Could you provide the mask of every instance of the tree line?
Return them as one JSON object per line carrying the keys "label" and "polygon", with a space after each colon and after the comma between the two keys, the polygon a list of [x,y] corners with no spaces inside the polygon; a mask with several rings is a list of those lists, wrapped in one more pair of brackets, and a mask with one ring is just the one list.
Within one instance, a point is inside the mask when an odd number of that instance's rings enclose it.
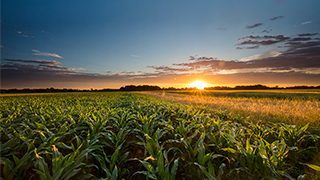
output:
{"label": "tree line", "polygon": [[[88,89],[67,89],[69,88],[58,89],[51,87],[52,88],[32,89],[28,88],[20,89],[1,89],[1,93],[47,93],[68,92],[100,92],[121,91],[145,91],[166,90],[197,90],[197,88],[195,87],[186,87],[180,88],[170,87],[162,88],[156,85],[129,85],[122,87],[119,89],[111,89],[107,88],[103,89],[92,89],[94,88]],[[320,89],[320,85],[318,86],[306,86],[304,85],[288,87],[277,87],[279,86],[271,87],[266,86],[264,85],[259,84],[255,85],[242,85],[233,87],[223,86],[206,87],[203,89],[208,90],[255,90],[276,89]]]}

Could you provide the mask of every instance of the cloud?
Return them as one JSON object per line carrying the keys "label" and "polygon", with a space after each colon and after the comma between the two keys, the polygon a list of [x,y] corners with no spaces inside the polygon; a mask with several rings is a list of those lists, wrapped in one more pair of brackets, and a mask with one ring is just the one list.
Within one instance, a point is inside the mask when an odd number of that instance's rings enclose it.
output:
{"label": "cloud", "polygon": [[48,61],[34,60],[30,60],[14,59],[4,59],[5,61],[12,62],[27,63],[41,64],[44,65],[54,65],[61,64],[60,62],[56,61]]}
{"label": "cloud", "polygon": [[23,33],[21,31],[17,31],[18,35],[19,34]]}
{"label": "cloud", "polygon": [[146,67],[151,68],[157,71],[157,72],[161,71],[168,72],[176,72],[174,73],[181,72],[188,72],[194,70],[194,68],[174,68],[166,66],[148,66]]}
{"label": "cloud", "polygon": [[290,41],[308,41],[313,39],[309,38],[303,38],[300,37],[296,38],[290,39]]}
{"label": "cloud", "polygon": [[[286,43],[286,49],[281,51],[276,49],[272,49],[260,54],[237,60],[224,60],[212,57],[200,56],[190,56],[189,60],[184,63],[174,63],[170,66],[147,66],[155,71],[151,72],[134,71],[126,72],[113,72],[109,71],[105,74],[80,72],[76,70],[83,70],[84,69],[69,68],[60,66],[61,62],[53,61],[27,60],[15,59],[3,59],[1,66],[1,72],[2,88],[18,87],[22,88],[27,87],[50,87],[63,86],[75,88],[81,86],[83,88],[89,83],[98,83],[108,87],[108,82],[117,83],[119,87],[126,84],[147,83],[157,82],[157,85],[174,78],[179,79],[185,79],[186,82],[190,81],[190,76],[202,76],[212,80],[214,84],[254,84],[259,83],[268,84],[307,84],[314,85],[314,83],[320,83],[320,40],[314,41],[295,41]],[[171,82],[176,86],[176,82]]]}
{"label": "cloud", "polygon": [[2,45],[0,45],[0,48],[4,48],[4,46]]}
{"label": "cloud", "polygon": [[318,40],[316,41],[302,42],[298,42],[290,41],[285,43],[289,49],[294,49],[292,50],[299,49],[303,49],[312,47],[316,47],[320,46],[320,41]]}
{"label": "cloud", "polygon": [[218,28],[218,30],[225,31],[227,31],[227,28]]}
{"label": "cloud", "polygon": [[247,40],[249,41],[245,41],[241,43],[237,44],[238,45],[254,45],[258,46],[260,45],[265,46],[272,45],[283,41],[277,40],[269,40],[257,41]]}
{"label": "cloud", "polygon": [[268,35],[270,36],[267,35],[263,36],[254,36],[250,35],[248,36],[237,39],[241,41],[242,41],[246,39],[251,39],[256,40],[261,39],[276,40],[284,41],[285,40],[290,39],[290,38],[283,35],[272,36]]}
{"label": "cloud", "polygon": [[273,30],[271,29],[269,30],[263,30],[262,33],[269,33]]}
{"label": "cloud", "polygon": [[253,40],[261,39],[261,37],[260,36],[256,36],[248,35],[250,36],[242,37],[243,38],[238,38],[239,41],[242,41],[246,39],[255,39]]}
{"label": "cloud", "polygon": [[261,54],[259,54],[243,58],[242,58],[238,61],[243,61],[243,62],[255,60],[259,59],[263,59],[266,58],[275,57],[281,54],[278,49],[271,49]]}
{"label": "cloud", "polygon": [[34,51],[33,55],[48,56],[54,57],[61,58],[63,59],[64,58],[59,55],[54,53],[41,52],[38,50],[36,50],[32,49],[33,53]]}
{"label": "cloud", "polygon": [[44,60],[46,61],[40,60],[31,60],[13,59],[3,59],[4,64],[1,64],[1,68],[4,69],[26,70],[32,70],[49,71],[62,72],[60,71],[68,72],[66,71],[74,73],[75,71],[84,70],[86,69],[81,68],[69,68],[58,65],[61,64],[60,62],[56,61],[52,61]]}
{"label": "cloud", "polygon": [[[316,40],[309,37],[302,37],[301,35],[308,35],[306,34],[301,34],[299,37],[292,37],[294,38],[287,37],[284,35],[270,36],[272,35],[256,36],[251,35],[243,37],[242,37],[237,40],[242,41],[241,43],[236,44],[236,46],[245,46],[243,47],[238,47],[235,49],[241,49],[239,50],[246,49],[256,49],[260,47],[261,46],[266,46],[273,45],[278,43],[289,42],[298,42],[305,41]],[[249,48],[248,46],[249,44]]]}
{"label": "cloud", "polygon": [[305,21],[307,22],[302,22],[301,25],[309,24],[313,22],[311,21]]}
{"label": "cloud", "polygon": [[282,16],[278,16],[276,17],[270,18],[269,20],[273,21],[278,19],[285,18]]}
{"label": "cloud", "polygon": [[255,46],[244,47],[246,48],[244,49],[257,49],[261,46],[257,45]]}
{"label": "cloud", "polygon": [[257,23],[253,25],[247,25],[246,28],[249,29],[255,28],[260,26],[264,24],[262,23]]}
{"label": "cloud", "polygon": [[[60,86],[64,83],[69,86],[73,83],[81,84],[96,82],[103,84],[107,82],[117,83],[122,86],[127,82],[133,82],[150,83],[157,82],[157,85],[161,85],[159,81],[166,82],[173,78],[190,80],[190,76],[204,76],[216,81],[213,83],[219,83],[223,84],[223,82],[243,84],[266,83],[286,83],[303,84],[320,82],[320,39],[312,37],[319,33],[307,33],[289,37],[282,35],[271,36],[267,35],[256,36],[250,35],[237,39],[241,41],[236,49],[256,49],[260,47],[283,42],[282,49],[271,49],[263,53],[235,60],[227,60],[204,56],[190,56],[189,60],[183,63],[173,63],[169,66],[147,66],[152,72],[132,71],[117,72],[105,71],[107,73],[94,73],[82,72],[83,68],[74,68],[64,67],[59,61],[37,60],[9,59],[2,59],[1,70],[1,74],[2,88],[13,87],[35,87],[37,83],[45,87],[53,87],[54,83]],[[40,52],[39,50],[32,50],[35,55],[45,55],[49,56],[56,55],[63,58],[57,54]],[[130,55],[136,57],[139,55]]]}
{"label": "cloud", "polygon": [[[311,72],[314,74],[320,73],[320,40],[314,41],[290,41],[286,42],[286,50],[272,49],[263,53],[236,60],[222,60],[217,58],[207,57],[200,57],[190,56],[189,62],[186,63],[172,64],[172,66],[149,66],[149,67],[161,72],[180,73],[195,73],[218,74],[231,74],[252,72],[257,73],[268,72],[272,73],[285,72],[295,72],[304,73]],[[283,36],[264,36],[260,38],[273,38],[276,40],[288,39]],[[250,36],[249,38],[258,38]],[[315,69],[311,71],[312,67]]]}
{"label": "cloud", "polygon": [[131,57],[140,58],[142,57],[138,55],[130,55]]}
{"label": "cloud", "polygon": [[29,37],[29,35],[21,35],[24,37]]}
{"label": "cloud", "polygon": [[299,37],[304,36],[314,36],[320,34],[318,33],[306,33],[304,34],[298,34],[298,36],[301,36]]}

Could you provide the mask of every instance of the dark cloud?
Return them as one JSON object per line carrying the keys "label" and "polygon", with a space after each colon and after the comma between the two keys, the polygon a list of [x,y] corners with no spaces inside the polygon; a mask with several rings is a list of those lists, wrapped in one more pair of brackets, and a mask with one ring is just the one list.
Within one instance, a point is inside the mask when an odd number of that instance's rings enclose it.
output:
{"label": "dark cloud", "polygon": [[250,36],[242,37],[243,38],[238,38],[239,41],[243,41],[245,39],[255,39],[253,40],[261,39],[261,37],[259,36],[248,35]]}
{"label": "dark cloud", "polygon": [[290,39],[289,37],[285,37],[284,35],[270,36],[271,35],[258,36],[254,36],[250,35],[248,36],[237,39],[241,41],[242,41],[246,39],[258,40],[262,39],[269,40],[280,41],[280,42]]}
{"label": "dark cloud", "polygon": [[304,36],[314,36],[319,34],[317,33],[306,33],[304,34],[298,34],[298,36],[301,36],[299,37]]}
{"label": "dark cloud", "polygon": [[291,68],[289,67],[277,67],[270,69],[273,71],[278,71],[291,70]]}
{"label": "dark cloud", "polygon": [[101,83],[106,82],[129,81],[133,79],[139,80],[140,79],[149,79],[161,77],[165,75],[169,75],[171,73],[155,72],[150,72],[152,73],[137,71],[139,72],[127,72],[113,73],[110,71],[106,71],[106,74],[80,72],[75,68],[70,68],[57,65],[61,63],[51,61],[25,60],[20,60],[8,59],[3,61],[1,65],[1,88],[13,88],[36,87],[51,87],[55,85],[59,86],[63,85],[69,87],[73,84],[78,83],[78,86],[82,86],[83,84],[97,82]]}
{"label": "dark cloud", "polygon": [[67,72],[67,71],[71,72],[77,69],[73,68],[69,68],[57,65],[62,63],[55,61],[50,61],[32,60],[13,59],[4,59],[5,63],[3,64],[1,64],[1,69],[7,69],[24,70],[26,71],[31,70],[50,71],[54,71],[61,72],[59,71]]}
{"label": "dark cloud", "polygon": [[79,73],[78,69],[61,66],[61,63],[57,61],[31,60],[15,59],[3,59],[1,63],[1,84],[2,88],[15,87],[35,87],[35,84],[41,84],[45,87],[52,87],[54,83],[58,84],[65,83],[65,84],[76,83],[82,84],[86,82],[97,82],[101,83],[106,82],[154,82],[160,80],[167,81],[168,78],[184,77],[188,77],[192,74],[202,74],[213,79],[218,79],[225,82],[242,84],[249,83],[261,83],[261,78],[266,83],[278,83],[285,82],[289,84],[290,81],[296,84],[301,82],[303,84],[320,82],[320,74],[314,71],[310,73],[306,71],[313,68],[319,71],[320,65],[320,38],[311,38],[319,33],[298,34],[296,37],[287,37],[283,35],[271,36],[270,35],[258,36],[250,35],[237,39],[241,41],[235,49],[256,49],[262,46],[266,46],[281,43],[283,51],[276,50],[268,55],[262,55],[269,53],[264,53],[258,56],[249,58],[245,60],[224,60],[213,57],[199,56],[190,56],[189,62],[181,63],[174,63],[170,66],[146,66],[154,70],[153,72],[125,72],[115,73],[107,70],[105,74],[80,72]]}
{"label": "dark cloud", "polygon": [[285,18],[282,16],[278,16],[276,17],[270,18],[269,20],[273,21],[278,19]]}
{"label": "dark cloud", "polygon": [[273,30],[271,29],[269,30],[263,30],[262,33],[269,33]]}
{"label": "dark cloud", "polygon": [[269,40],[257,41],[247,40],[249,41],[245,41],[241,43],[237,44],[238,45],[250,45],[261,46],[259,45],[266,46],[271,45],[285,41],[283,40]]}
{"label": "dark cloud", "polygon": [[41,64],[46,65],[54,65],[61,64],[60,62],[56,61],[48,61],[34,60],[30,60],[14,59],[2,59],[8,62],[12,62],[27,63]]}
{"label": "dark cloud", "polygon": [[320,40],[316,40],[318,41],[301,42],[290,41],[285,43],[289,49],[289,50],[293,50],[305,48],[314,47],[320,46]]}
{"label": "dark cloud", "polygon": [[261,46],[257,45],[255,46],[244,47],[246,48],[244,49],[257,49]]}
{"label": "dark cloud", "polygon": [[[239,47],[235,48],[240,50],[245,49],[256,49],[260,47],[261,46],[266,46],[273,45],[275,44],[284,42],[287,46],[284,47],[290,47],[302,45],[303,46],[313,46],[319,42],[319,38],[312,38],[309,36],[313,36],[318,34],[316,33],[312,33],[314,34],[305,33],[307,34],[298,34],[298,37],[287,37],[284,35],[271,36],[273,35],[256,36],[250,35],[243,37],[237,39],[242,42],[235,45],[240,46],[245,46],[243,47]],[[304,41],[308,41],[308,43],[303,43]],[[248,46],[249,44],[249,47],[245,47]]]}
{"label": "dark cloud", "polygon": [[61,67],[63,66],[49,65],[40,65],[24,64],[16,63],[12,63],[10,64],[1,64],[1,69],[12,69],[25,71],[34,70],[47,71],[51,71],[62,72],[60,71],[67,72],[71,72],[76,69]]}
{"label": "dark cloud", "polygon": [[309,38],[303,38],[300,37],[296,38],[290,39],[290,41],[308,41],[313,39]]}
{"label": "dark cloud", "polygon": [[262,23],[257,23],[253,25],[247,25],[246,28],[249,29],[255,28],[260,26],[264,24]]}
{"label": "dark cloud", "polygon": [[204,57],[204,56],[196,58],[198,57],[195,56],[190,56],[190,60],[189,58],[190,61],[194,60],[199,61],[205,61],[218,60],[218,58],[214,57],[216,58],[210,57]]}
{"label": "dark cloud", "polygon": [[237,47],[235,48],[241,50],[244,49],[257,49],[261,46],[257,45],[255,46],[241,47]]}
{"label": "dark cloud", "polygon": [[[309,68],[320,68],[320,41],[304,42],[296,42],[294,41],[286,43],[288,48],[282,52],[265,53],[265,54],[249,59],[245,61],[240,61],[232,60],[234,61],[221,60],[216,58],[208,57],[200,57],[190,56],[190,61],[186,63],[172,64],[172,66],[152,66],[151,68],[159,71],[168,72],[183,72],[190,70],[199,70],[205,72],[216,72],[218,73],[223,70],[238,70],[251,69],[254,71],[259,68],[268,68],[270,71],[279,70],[304,69]],[[264,36],[263,38],[273,38],[277,40],[283,40],[288,39],[283,36]],[[267,41],[260,41],[260,44],[262,45]]]}
{"label": "dark cloud", "polygon": [[162,71],[169,72],[167,71],[176,72],[187,72],[192,70],[194,69],[188,68],[174,68],[166,66],[148,66],[146,67],[151,68],[157,71]]}

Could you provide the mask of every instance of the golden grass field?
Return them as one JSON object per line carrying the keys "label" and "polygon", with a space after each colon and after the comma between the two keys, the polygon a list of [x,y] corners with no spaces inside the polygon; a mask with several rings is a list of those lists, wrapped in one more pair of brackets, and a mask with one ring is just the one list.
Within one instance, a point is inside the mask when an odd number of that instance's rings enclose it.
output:
{"label": "golden grass field", "polygon": [[[251,97],[234,96],[240,93],[283,93],[283,95],[289,95],[294,97],[295,94],[308,93],[308,95],[312,97],[311,93],[319,96],[320,90],[308,89],[306,90],[259,90],[237,91],[234,90],[230,91],[201,91],[203,90],[184,92],[143,92],[145,94],[162,99],[185,104],[203,105],[213,109],[225,111],[226,110],[233,115],[238,115],[242,117],[250,118],[250,120],[255,121],[282,122],[291,124],[302,125],[309,123],[314,126],[319,127],[320,115],[320,101],[316,99],[308,99],[304,100],[297,98],[290,99],[284,98],[283,99],[268,97],[259,98]],[[220,93],[233,94],[229,96],[217,96]],[[211,95],[213,92],[216,96]]]}

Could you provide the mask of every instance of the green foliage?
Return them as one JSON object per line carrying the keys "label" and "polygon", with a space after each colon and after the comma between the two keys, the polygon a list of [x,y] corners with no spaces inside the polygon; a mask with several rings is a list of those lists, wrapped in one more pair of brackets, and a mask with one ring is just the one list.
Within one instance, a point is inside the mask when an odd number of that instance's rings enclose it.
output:
{"label": "green foliage", "polygon": [[319,154],[319,134],[308,132],[313,126],[307,125],[301,127],[280,123],[255,123],[247,119],[232,116],[226,111],[217,111],[201,107],[172,103],[140,94],[116,92],[106,93],[80,93],[22,96],[7,96],[1,98],[0,117],[1,179],[110,179],[162,179],[208,179],[212,180],[227,179],[272,179],[319,178],[319,163],[315,160]]}

